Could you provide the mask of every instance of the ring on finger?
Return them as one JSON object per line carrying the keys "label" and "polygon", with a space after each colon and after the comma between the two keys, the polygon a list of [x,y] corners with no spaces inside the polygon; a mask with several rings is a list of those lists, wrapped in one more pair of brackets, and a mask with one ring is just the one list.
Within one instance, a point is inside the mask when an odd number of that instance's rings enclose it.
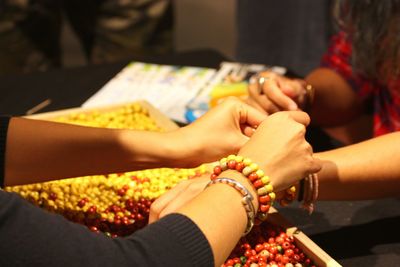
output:
{"label": "ring on finger", "polygon": [[270,79],[270,77],[262,76],[260,74],[256,74],[256,75],[251,76],[250,80],[250,84],[257,84],[257,92],[260,94],[264,93],[263,92],[263,87],[266,80]]}

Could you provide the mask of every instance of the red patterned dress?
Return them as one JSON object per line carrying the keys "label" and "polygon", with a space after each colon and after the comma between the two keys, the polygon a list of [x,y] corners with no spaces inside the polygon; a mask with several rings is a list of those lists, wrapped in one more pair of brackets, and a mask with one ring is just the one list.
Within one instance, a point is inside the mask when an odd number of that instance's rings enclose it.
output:
{"label": "red patterned dress", "polygon": [[393,77],[387,84],[381,84],[354,72],[351,63],[351,43],[346,33],[340,32],[332,38],[330,46],[327,52],[322,59],[321,66],[332,69],[342,76],[351,86],[358,95],[366,104],[368,103],[372,104],[374,125],[374,136],[377,136],[396,131],[400,131],[400,77]]}

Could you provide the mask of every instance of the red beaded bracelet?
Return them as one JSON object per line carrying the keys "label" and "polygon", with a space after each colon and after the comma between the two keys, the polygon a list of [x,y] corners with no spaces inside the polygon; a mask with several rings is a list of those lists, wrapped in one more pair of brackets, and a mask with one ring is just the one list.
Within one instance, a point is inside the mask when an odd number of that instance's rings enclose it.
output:
{"label": "red beaded bracelet", "polygon": [[241,156],[231,155],[227,156],[229,157],[223,158],[219,161],[219,165],[215,166],[212,174],[211,175],[211,180],[216,179],[221,172],[229,169],[231,170],[235,170],[241,173],[251,181],[257,192],[259,204],[259,207],[257,215],[257,220],[264,221],[267,217],[268,212],[274,201],[276,197],[275,193],[273,191],[273,187],[270,183],[269,177],[265,175],[263,170],[259,169],[259,166],[251,161],[250,159]]}

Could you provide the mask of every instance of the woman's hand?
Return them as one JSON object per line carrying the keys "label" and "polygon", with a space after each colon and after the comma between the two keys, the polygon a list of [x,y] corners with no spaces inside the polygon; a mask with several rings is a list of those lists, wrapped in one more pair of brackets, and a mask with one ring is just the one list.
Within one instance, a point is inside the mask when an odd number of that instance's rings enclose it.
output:
{"label": "woman's hand", "polygon": [[[305,87],[306,85],[304,81],[297,79],[291,79],[272,72],[267,71],[259,74],[255,80],[250,82],[248,89],[249,93],[249,98],[247,102],[251,105],[257,108],[265,111],[270,114],[280,111],[294,111],[304,107],[306,99],[306,91]],[[263,78],[261,84],[259,81],[260,76]]]}
{"label": "woman's hand", "polygon": [[201,177],[180,182],[180,183],[170,190],[161,196],[151,205],[149,219],[149,224],[169,214],[177,211],[181,207],[197,196],[198,194],[202,192],[207,184],[210,180],[210,174],[206,174]]}
{"label": "woman's hand", "polygon": [[313,158],[313,153],[312,148],[305,138],[306,126],[310,123],[310,118],[306,113],[298,111],[291,111],[276,113],[270,116],[260,125],[247,143],[243,147],[238,154],[249,158],[260,166],[270,178],[275,191],[280,191],[294,184],[299,180],[309,174],[319,171],[321,167],[320,162]]}
{"label": "woman's hand", "polygon": [[191,167],[207,162],[211,162],[219,159],[229,154],[235,154],[245,144],[256,128],[267,116],[261,112],[237,99],[232,97],[226,100],[208,112],[193,123],[176,131],[170,133],[172,141],[179,150],[176,153],[177,162],[178,166]]}

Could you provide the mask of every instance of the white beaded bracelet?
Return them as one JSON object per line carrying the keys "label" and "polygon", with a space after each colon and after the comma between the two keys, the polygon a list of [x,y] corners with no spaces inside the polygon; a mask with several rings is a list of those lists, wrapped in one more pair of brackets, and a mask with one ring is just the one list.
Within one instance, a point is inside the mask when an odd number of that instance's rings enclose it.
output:
{"label": "white beaded bracelet", "polygon": [[217,178],[212,180],[207,184],[205,188],[209,187],[211,185],[219,183],[226,184],[234,188],[243,196],[242,201],[242,203],[245,209],[247,215],[247,219],[248,219],[246,228],[244,234],[243,232],[243,236],[247,235],[250,232],[254,225],[254,222],[256,214],[254,206],[252,202],[253,198],[254,199],[252,195],[246,187],[245,187],[240,183],[233,179],[229,178],[221,177],[223,178]]}

